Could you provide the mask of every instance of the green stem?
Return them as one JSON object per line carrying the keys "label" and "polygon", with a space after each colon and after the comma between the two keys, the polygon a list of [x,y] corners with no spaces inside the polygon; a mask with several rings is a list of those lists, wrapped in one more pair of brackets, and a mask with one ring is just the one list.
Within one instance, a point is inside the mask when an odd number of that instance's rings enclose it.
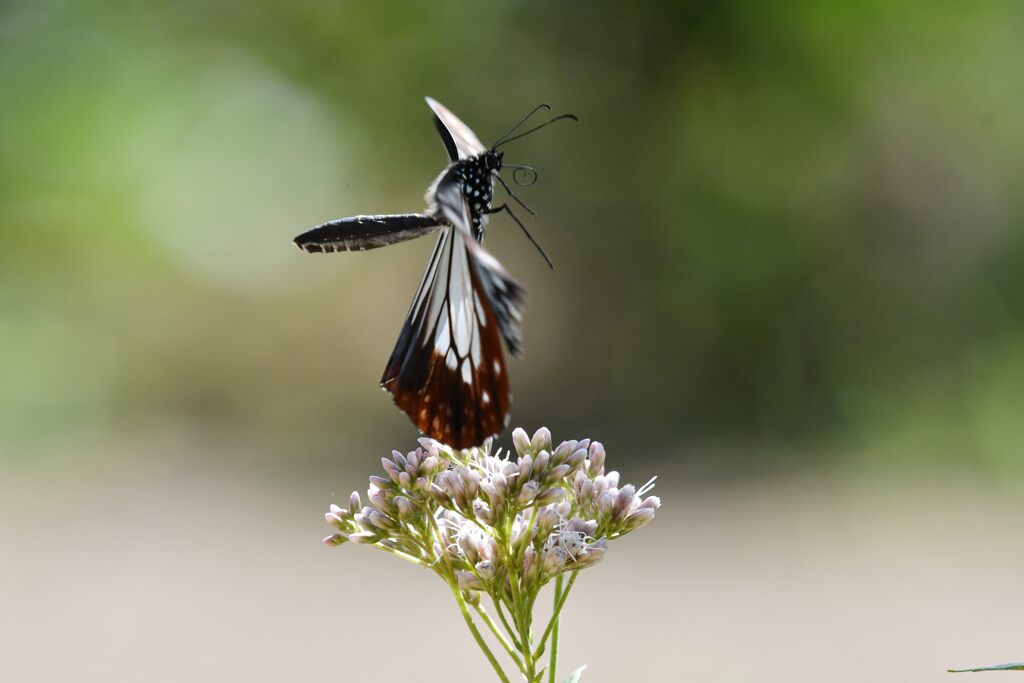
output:
{"label": "green stem", "polygon": [[444,550],[444,537],[441,533],[433,514],[427,514],[434,533],[437,537],[439,544],[442,549],[441,556],[446,569],[445,578],[451,589],[461,612],[467,625],[478,645],[492,666],[502,683],[510,683],[510,682],[493,653],[486,643],[476,626],[468,610],[456,577],[447,554]]}
{"label": "green stem", "polygon": [[519,648],[522,655],[525,669],[524,674],[531,683],[534,679],[534,659],[532,655],[532,644],[529,637],[529,632],[526,626],[526,600],[519,584],[520,579],[518,575],[513,574],[509,576],[509,581],[512,595],[511,614],[519,641]]}
{"label": "green stem", "polygon": [[512,643],[517,650],[523,649],[516,635],[515,631],[509,623],[502,608],[499,600],[492,595],[491,598],[499,618]]}
{"label": "green stem", "polygon": [[572,574],[562,593],[558,602],[555,606],[553,614],[547,626],[533,655],[535,659],[541,655],[544,651],[546,642],[551,632],[558,622],[560,612],[578,575],[579,570],[575,570]]}
{"label": "green stem", "polygon": [[374,544],[374,547],[389,553],[420,566],[425,567],[430,566],[418,558],[402,551],[378,544]]}
{"label": "green stem", "polygon": [[475,625],[463,599],[457,581],[452,576],[449,580],[449,585],[455,596],[461,612],[467,625],[478,645],[481,649],[492,666],[502,683],[510,683],[502,668]]}
{"label": "green stem", "polygon": [[555,683],[556,677],[558,646],[558,640],[559,620],[558,615],[563,587],[564,576],[560,573],[556,579],[553,608],[553,618],[554,625],[551,632],[551,653],[549,659],[549,683]]}
{"label": "green stem", "polygon": [[520,671],[525,674],[525,670],[522,660],[513,648],[505,634],[497,625],[480,604],[474,604],[473,607],[490,630],[512,659]]}

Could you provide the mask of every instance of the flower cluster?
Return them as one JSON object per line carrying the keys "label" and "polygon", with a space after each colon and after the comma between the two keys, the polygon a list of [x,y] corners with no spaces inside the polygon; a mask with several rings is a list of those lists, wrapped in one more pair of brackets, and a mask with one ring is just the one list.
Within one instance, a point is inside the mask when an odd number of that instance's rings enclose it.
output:
{"label": "flower cluster", "polygon": [[[419,448],[404,455],[397,451],[382,460],[385,476],[370,476],[366,506],[357,492],[351,494],[347,506],[331,505],[325,519],[336,531],[323,541],[333,547],[348,542],[371,545],[436,572],[449,584],[475,637],[496,670],[501,670],[476,628],[466,605],[476,610],[528,681],[536,680],[538,660],[552,631],[556,640],[558,614],[579,571],[601,561],[610,542],[651,521],[661,503],[657,496],[645,496],[655,480],[640,488],[620,484],[618,472],[605,470],[605,450],[600,442],[570,440],[553,447],[550,432],[543,427],[530,438],[521,428],[513,431],[514,452],[490,452],[490,446],[456,451],[431,439],[421,439]],[[535,643],[531,629],[533,604],[542,586],[556,578],[555,610],[542,637]],[[490,597],[502,626],[494,622],[480,603],[482,594]],[[569,574],[569,582],[563,587],[562,575]]]}
{"label": "flower cluster", "polygon": [[539,587],[562,572],[587,568],[602,559],[608,542],[650,522],[661,503],[656,496],[643,497],[653,481],[639,491],[632,485],[619,486],[618,472],[605,472],[605,450],[600,442],[569,440],[552,449],[550,432],[543,427],[530,438],[521,428],[512,433],[516,456],[488,453],[487,447],[455,451],[433,440],[421,439],[421,447],[405,455],[397,451],[381,461],[387,477],[371,476],[367,496],[369,505],[364,506],[358,493],[353,492],[346,508],[332,504],[325,520],[337,530],[324,541],[331,546],[349,542],[377,545],[444,574],[451,567],[461,588],[501,594],[512,591],[507,581],[514,574],[523,585]]}

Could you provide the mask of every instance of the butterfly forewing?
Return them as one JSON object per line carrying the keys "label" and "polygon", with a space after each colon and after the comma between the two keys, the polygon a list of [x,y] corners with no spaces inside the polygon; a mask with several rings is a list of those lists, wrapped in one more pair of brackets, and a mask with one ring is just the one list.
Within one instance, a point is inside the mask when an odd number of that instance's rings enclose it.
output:
{"label": "butterfly forewing", "polygon": [[[470,128],[442,104],[427,96],[426,101],[435,116],[435,124],[452,160],[471,158],[484,152],[488,149],[482,144]],[[453,155],[453,145],[457,155]]]}
{"label": "butterfly forewing", "polygon": [[328,222],[309,230],[294,239],[295,244],[305,251],[311,253],[320,253],[344,251],[362,251],[376,248],[419,237],[435,230],[440,225],[435,217],[424,214],[399,214],[391,215],[357,216]]}

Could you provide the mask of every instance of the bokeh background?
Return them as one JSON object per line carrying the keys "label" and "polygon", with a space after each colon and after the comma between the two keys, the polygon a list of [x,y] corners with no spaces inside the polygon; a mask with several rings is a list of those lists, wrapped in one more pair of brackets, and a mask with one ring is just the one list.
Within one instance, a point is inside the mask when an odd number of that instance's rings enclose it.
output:
{"label": "bokeh background", "polygon": [[0,679],[13,681],[488,680],[489,672],[440,584],[428,574],[360,548],[318,546],[325,506],[364,485],[382,454],[414,446],[415,432],[376,385],[431,248],[432,238],[366,254],[308,256],[289,243],[304,228],[347,214],[419,210],[424,189],[446,162],[422,96],[436,96],[490,142],[540,100],[581,117],[508,146],[505,160],[538,166],[541,182],[520,193],[541,215],[528,225],[557,263],[551,272],[507,218],[492,220],[487,244],[530,291],[523,361],[511,361],[515,424],[550,427],[557,438],[598,437],[625,479],[641,483],[657,472],[664,506],[654,524],[612,548],[606,562],[583,576],[565,617],[563,663],[592,665],[584,681],[940,681],[948,668],[1024,659],[1024,497],[1024,192],[1023,6],[1018,2],[788,2],[541,3],[9,0],[0,9]]}

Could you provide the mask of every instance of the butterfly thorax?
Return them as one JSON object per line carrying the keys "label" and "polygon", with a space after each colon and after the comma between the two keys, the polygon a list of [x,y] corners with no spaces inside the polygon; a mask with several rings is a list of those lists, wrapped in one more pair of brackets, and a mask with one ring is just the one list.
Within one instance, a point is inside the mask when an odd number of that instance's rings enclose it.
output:
{"label": "butterfly thorax", "polygon": [[487,151],[479,155],[454,161],[447,172],[453,174],[468,205],[474,235],[478,242],[482,241],[487,215],[490,211],[493,194],[493,184],[492,173],[499,171],[501,167],[502,154],[499,152]]}

